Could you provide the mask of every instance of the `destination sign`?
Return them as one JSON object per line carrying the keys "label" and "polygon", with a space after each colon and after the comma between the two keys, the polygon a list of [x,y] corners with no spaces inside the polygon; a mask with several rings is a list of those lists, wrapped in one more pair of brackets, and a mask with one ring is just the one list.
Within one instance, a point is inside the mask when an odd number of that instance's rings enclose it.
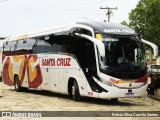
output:
{"label": "destination sign", "polygon": [[135,34],[135,31],[134,30],[130,30],[120,29],[104,29],[104,32],[107,33],[126,33]]}

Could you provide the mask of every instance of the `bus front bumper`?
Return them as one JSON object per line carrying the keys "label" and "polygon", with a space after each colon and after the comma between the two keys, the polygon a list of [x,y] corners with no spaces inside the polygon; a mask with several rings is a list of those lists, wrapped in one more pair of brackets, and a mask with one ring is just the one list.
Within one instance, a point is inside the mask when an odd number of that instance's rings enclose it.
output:
{"label": "bus front bumper", "polygon": [[106,99],[111,98],[124,98],[128,97],[126,98],[131,97],[141,97],[146,95],[147,94],[146,90],[148,86],[147,84],[139,88],[135,89],[121,89],[114,87],[110,87],[106,90],[109,92],[105,92],[99,93],[98,97],[101,98],[105,99],[106,97]]}

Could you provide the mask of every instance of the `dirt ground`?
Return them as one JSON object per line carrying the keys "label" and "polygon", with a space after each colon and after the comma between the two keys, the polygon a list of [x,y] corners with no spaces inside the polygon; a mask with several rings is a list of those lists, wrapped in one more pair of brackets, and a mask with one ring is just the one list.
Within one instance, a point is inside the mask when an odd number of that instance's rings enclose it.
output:
{"label": "dirt ground", "polygon": [[[97,112],[104,111],[160,111],[160,100],[156,98],[153,98],[146,96],[139,98],[120,98],[118,102],[114,103],[109,100],[98,99],[88,98],[83,98],[80,102],[76,102],[70,99],[70,97],[66,95],[57,94],[49,92],[43,91],[38,91],[30,90],[26,92],[17,92],[15,91],[13,86],[9,86],[5,85],[1,82],[0,83],[0,91],[2,91],[2,95],[0,98],[0,111],[99,111]],[[150,120],[160,120],[160,117],[108,117],[60,117],[59,118],[57,114],[57,117],[42,117],[41,119],[47,120],[51,119],[66,120],[76,120],[74,119],[81,120],[110,120],[145,120],[143,119]],[[22,120],[26,119],[30,119],[37,120],[41,118],[39,118],[17,118]],[[5,120],[8,119],[18,119],[16,118],[0,118]]]}

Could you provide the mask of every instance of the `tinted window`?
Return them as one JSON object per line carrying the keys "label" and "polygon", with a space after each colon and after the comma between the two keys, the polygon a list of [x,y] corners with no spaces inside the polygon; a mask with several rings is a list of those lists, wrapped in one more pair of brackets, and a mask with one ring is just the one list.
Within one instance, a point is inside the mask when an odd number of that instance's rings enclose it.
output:
{"label": "tinted window", "polygon": [[12,41],[8,42],[5,42],[3,45],[3,52],[4,50],[3,54],[6,55],[12,55],[12,53],[14,50],[16,43],[16,41]]}
{"label": "tinted window", "polygon": [[33,47],[33,54],[40,53],[46,53],[57,52],[61,52],[61,45],[53,44],[50,43],[46,41],[42,40],[38,40],[37,44]]}
{"label": "tinted window", "polygon": [[16,41],[16,43],[12,52],[13,55],[17,55],[30,54],[32,53],[32,47],[33,47],[35,43],[35,39],[31,38],[26,38],[28,39],[24,39],[22,40]]}
{"label": "tinted window", "polygon": [[30,38],[28,39],[18,40],[5,42],[3,46],[3,50],[5,55],[16,55],[31,54],[32,52],[32,47],[33,47],[35,43],[35,39]]}
{"label": "tinted window", "polygon": [[92,35],[91,31],[88,30],[83,28],[77,28],[79,27],[75,28],[72,28],[70,31],[70,33],[78,33],[87,35],[92,36]]}

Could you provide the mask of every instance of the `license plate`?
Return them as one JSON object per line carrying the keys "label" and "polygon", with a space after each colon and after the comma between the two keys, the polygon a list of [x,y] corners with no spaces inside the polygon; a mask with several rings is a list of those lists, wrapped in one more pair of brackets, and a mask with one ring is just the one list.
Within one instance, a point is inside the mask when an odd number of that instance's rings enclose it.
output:
{"label": "license plate", "polygon": [[126,93],[125,97],[133,97],[134,95],[134,93]]}

